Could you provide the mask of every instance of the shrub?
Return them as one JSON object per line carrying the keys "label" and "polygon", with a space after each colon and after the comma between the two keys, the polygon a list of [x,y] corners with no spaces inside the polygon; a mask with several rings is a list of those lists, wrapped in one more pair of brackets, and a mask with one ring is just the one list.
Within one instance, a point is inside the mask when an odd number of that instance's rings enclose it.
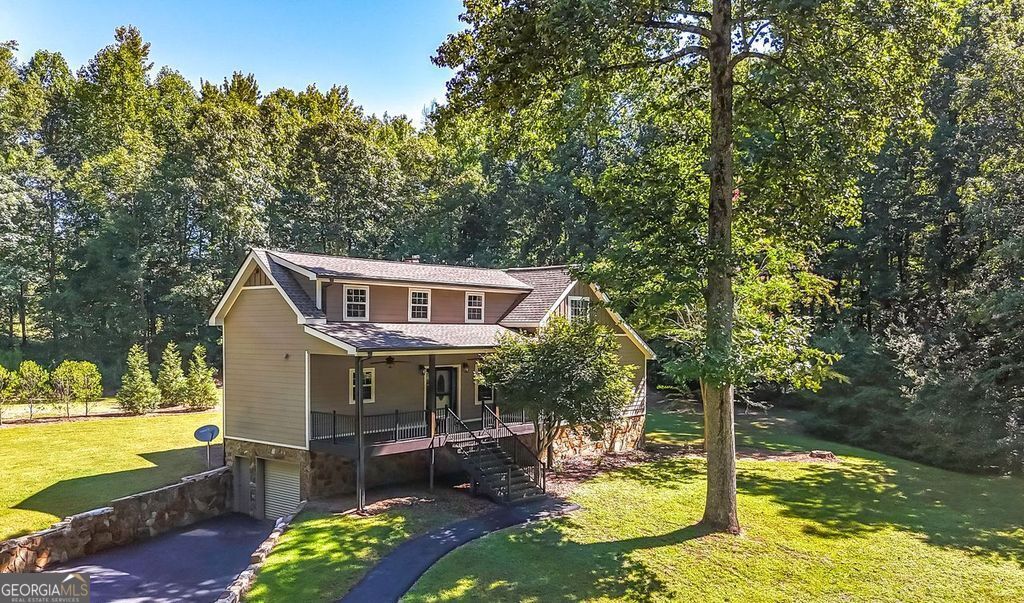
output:
{"label": "shrub", "polygon": [[600,432],[608,421],[615,419],[633,397],[633,386],[630,378],[638,367],[620,364],[618,352],[620,347],[613,332],[594,321],[584,320],[569,321],[555,316],[535,337],[505,336],[495,350],[481,358],[478,368],[481,381],[500,390],[502,408],[513,410],[524,409],[537,426],[540,458],[546,454],[558,429],[565,424],[571,428],[584,427],[595,433]]}
{"label": "shrub", "polygon": [[122,379],[122,384],[117,396],[117,403],[123,411],[132,414],[141,414],[154,411],[160,401],[160,393],[153,381],[148,364],[148,360],[142,347],[137,344],[130,348],[127,359],[127,367]]}
{"label": "shrub", "polygon": [[64,408],[66,416],[71,417],[70,409],[72,405],[84,405],[86,417],[88,414],[89,403],[102,396],[102,379],[98,369],[95,364],[84,361],[65,360],[53,372],[51,376],[54,397],[58,404]]}
{"label": "shrub", "polygon": [[185,401],[187,384],[182,367],[182,359],[176,344],[172,341],[167,344],[162,355],[161,363],[156,384],[160,392],[160,407],[168,407],[182,405]]}
{"label": "shrub", "polygon": [[0,425],[2,425],[4,406],[13,404],[18,400],[19,380],[19,376],[17,372],[9,370],[0,363]]}
{"label": "shrub", "polygon": [[212,408],[217,404],[219,396],[214,378],[214,369],[207,366],[205,356],[206,352],[204,346],[197,344],[194,349],[189,364],[188,374],[186,378],[185,397],[184,403],[189,409],[200,410]]}
{"label": "shrub", "polygon": [[21,402],[29,404],[30,420],[34,415],[34,405],[44,403],[51,398],[52,392],[49,382],[49,374],[44,368],[34,361],[28,360],[21,363],[18,370],[18,397]]}

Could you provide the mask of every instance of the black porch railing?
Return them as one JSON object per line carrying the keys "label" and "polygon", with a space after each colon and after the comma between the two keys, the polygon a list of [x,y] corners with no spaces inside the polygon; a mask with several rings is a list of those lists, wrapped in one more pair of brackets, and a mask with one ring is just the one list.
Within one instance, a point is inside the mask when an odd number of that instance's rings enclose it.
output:
{"label": "black porch railing", "polygon": [[506,413],[495,413],[489,408],[485,408],[483,423],[486,432],[497,441],[503,450],[513,461],[516,465],[523,469],[532,470],[534,483],[542,490],[546,492],[546,466],[539,458],[532,447],[525,442],[520,436],[509,427]]}
{"label": "black porch railing", "polygon": [[[412,440],[431,437],[429,410],[414,410],[364,415],[363,433],[367,445]],[[355,442],[356,416],[333,411],[315,411],[311,412],[310,429],[310,441],[337,444],[351,444]],[[485,406],[478,417],[460,418],[446,409],[438,409],[436,413],[434,435],[448,436],[448,441],[466,437],[460,425],[455,424],[456,419],[470,430],[492,430],[496,428],[495,415],[491,408]],[[505,426],[530,422],[522,412],[507,413],[499,410],[500,422]]]}
{"label": "black porch railing", "polygon": [[[425,410],[395,411],[391,413],[372,414],[364,415],[363,429],[364,441],[368,444],[393,442],[430,437],[429,412]],[[335,412],[311,411],[311,440],[338,444],[355,442],[356,417]]]}

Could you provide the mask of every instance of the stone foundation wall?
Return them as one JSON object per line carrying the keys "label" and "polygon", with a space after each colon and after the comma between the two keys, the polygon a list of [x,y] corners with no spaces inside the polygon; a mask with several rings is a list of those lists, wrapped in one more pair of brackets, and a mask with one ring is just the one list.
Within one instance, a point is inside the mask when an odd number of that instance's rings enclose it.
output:
{"label": "stone foundation wall", "polygon": [[109,506],[70,516],[55,524],[49,529],[6,541],[0,542],[0,573],[40,571],[52,565],[117,546],[152,537],[161,533],[227,512],[231,509],[231,475],[229,467],[220,468],[183,478],[179,483],[111,501]]}
{"label": "stone foundation wall", "polygon": [[[413,482],[427,482],[429,478],[430,464],[429,449],[399,454],[367,458],[366,488],[370,488]],[[324,453],[310,452],[310,493],[312,498],[320,498],[355,493],[355,460]],[[446,448],[436,448],[435,453],[435,476],[447,475],[461,470],[455,454]]]}
{"label": "stone foundation wall", "polygon": [[624,417],[608,425],[602,434],[597,438],[585,428],[562,428],[556,435],[551,446],[552,455],[556,464],[569,457],[597,455],[609,452],[618,452],[639,448],[643,445],[646,414],[629,417]]}
{"label": "stone foundation wall", "polygon": [[260,516],[259,512],[263,502],[258,500],[259,491],[258,476],[258,459],[278,460],[298,464],[300,468],[300,500],[308,500],[310,493],[311,473],[310,452],[305,450],[255,442],[225,438],[225,465],[233,468],[240,456],[248,463],[249,482],[248,487],[248,504],[236,504],[236,509],[254,516]]}

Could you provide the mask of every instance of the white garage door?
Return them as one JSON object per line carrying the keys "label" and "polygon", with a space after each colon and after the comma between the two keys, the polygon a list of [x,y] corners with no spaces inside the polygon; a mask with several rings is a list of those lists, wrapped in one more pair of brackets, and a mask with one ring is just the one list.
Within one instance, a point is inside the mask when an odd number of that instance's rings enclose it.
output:
{"label": "white garage door", "polygon": [[274,519],[294,513],[300,501],[300,485],[299,466],[295,464],[267,460],[265,464],[264,477],[265,486],[264,490],[265,494],[264,504],[265,518]]}

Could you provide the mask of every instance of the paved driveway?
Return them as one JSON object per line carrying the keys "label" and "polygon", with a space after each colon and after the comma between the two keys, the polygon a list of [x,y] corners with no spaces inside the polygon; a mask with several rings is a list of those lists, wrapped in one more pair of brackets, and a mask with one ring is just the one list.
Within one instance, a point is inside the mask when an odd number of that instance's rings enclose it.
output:
{"label": "paved driveway", "polygon": [[178,531],[170,532],[149,540],[74,560],[50,571],[67,572],[83,572],[91,576],[91,602],[96,603],[113,601],[124,602],[210,602],[216,600],[233,578],[248,565],[250,555],[273,529],[272,522],[256,520],[242,514],[229,514],[198,523]]}

